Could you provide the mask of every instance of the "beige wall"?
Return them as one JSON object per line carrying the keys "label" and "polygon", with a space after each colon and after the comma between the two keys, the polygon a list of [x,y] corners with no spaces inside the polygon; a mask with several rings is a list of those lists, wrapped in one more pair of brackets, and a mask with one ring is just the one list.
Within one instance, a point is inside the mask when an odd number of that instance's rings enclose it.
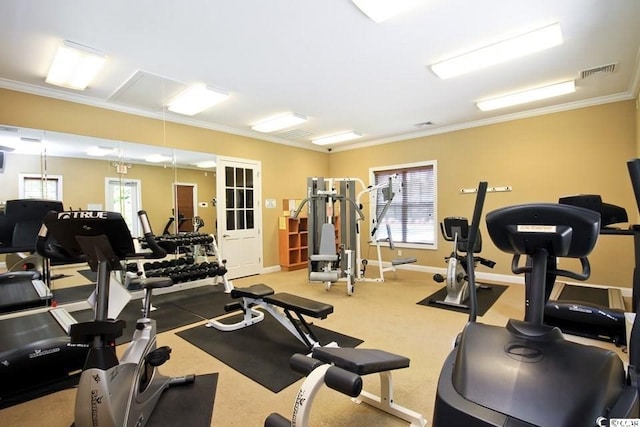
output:
{"label": "beige wall", "polygon": [[[227,156],[259,160],[262,164],[263,199],[274,199],[279,203],[277,209],[263,209],[265,267],[277,265],[277,219],[281,212],[280,200],[290,198],[304,199],[306,177],[311,176],[356,176],[368,182],[368,167],[399,164],[424,160],[438,160],[438,220],[450,215],[471,216],[474,199],[473,195],[459,195],[459,189],[475,187],[480,180],[487,180],[490,186],[513,186],[512,193],[489,193],[484,212],[512,204],[540,201],[553,202],[563,195],[582,193],[600,194],[606,202],[625,207],[633,221],[637,216],[637,209],[624,162],[640,154],[640,137],[635,130],[640,124],[640,115],[632,100],[476,128],[367,148],[327,154],[204,129],[186,126],[7,90],[0,90],[0,124],[35,128],[212,153]],[[633,263],[632,238],[604,236],[600,239],[592,256],[593,272],[590,282],[629,287]],[[403,256],[415,255],[421,265],[445,267],[443,258],[452,250],[441,238],[438,251],[404,251]],[[486,237],[483,255],[498,262],[494,273],[509,274],[510,258],[494,249]],[[143,204],[164,212],[160,217],[168,216],[171,204],[155,192],[151,197],[143,196]],[[86,192],[87,184],[82,189],[65,191],[65,204],[71,206],[76,193]],[[104,184],[96,168],[86,171],[87,176],[95,173],[96,191],[103,192]],[[209,210],[201,213],[208,227]],[[367,218],[363,237],[369,231]],[[389,259],[395,255],[387,252],[384,258]],[[430,275],[425,274],[425,282],[431,281]],[[153,218],[154,222],[163,222],[162,218]],[[365,247],[362,252],[374,254]]]}
{"label": "beige wall", "polygon": [[[488,193],[484,213],[503,206],[531,202],[556,202],[560,196],[580,193],[601,194],[604,201],[625,207],[633,221],[638,213],[627,171],[626,161],[636,156],[635,110],[633,101],[628,101],[519,120],[373,147],[330,154],[330,176],[352,176],[361,178],[368,182],[368,167],[391,165],[436,159],[438,170],[438,221],[447,216],[471,216],[475,199],[473,195],[460,195],[459,189],[476,187],[479,181],[484,180],[491,186],[512,186],[514,191],[507,193]],[[592,277],[589,282],[619,286],[630,286],[633,263],[632,237],[601,237],[592,256]],[[451,246],[440,237],[438,251],[403,250],[403,256],[416,255],[419,264],[444,267],[444,258],[451,250]],[[486,233],[486,227],[481,227],[485,240],[482,255],[498,262],[492,273],[510,274],[510,257],[497,251],[490,242]],[[387,250],[386,259],[394,258]],[[425,274],[425,282],[432,280]],[[477,271],[490,271],[484,267]]]}

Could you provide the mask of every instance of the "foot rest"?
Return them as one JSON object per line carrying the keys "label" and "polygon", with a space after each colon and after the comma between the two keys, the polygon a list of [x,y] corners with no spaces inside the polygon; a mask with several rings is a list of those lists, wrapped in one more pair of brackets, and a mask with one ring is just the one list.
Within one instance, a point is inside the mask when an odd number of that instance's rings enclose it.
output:
{"label": "foot rest", "polygon": [[307,315],[314,318],[325,319],[329,314],[333,313],[333,306],[331,305],[287,293],[278,293],[264,298],[264,301],[270,304],[301,314]]}
{"label": "foot rest", "polygon": [[256,299],[260,299],[266,296],[274,294],[274,290],[268,286],[264,284],[255,284],[248,287],[240,288],[235,288],[231,290],[231,298],[242,298],[246,297]]}
{"label": "foot rest", "polygon": [[406,357],[380,350],[374,349],[341,348],[327,347],[315,347],[312,352],[312,357],[325,362],[334,364],[346,370],[360,375],[364,375],[403,368],[409,367],[410,359]]}

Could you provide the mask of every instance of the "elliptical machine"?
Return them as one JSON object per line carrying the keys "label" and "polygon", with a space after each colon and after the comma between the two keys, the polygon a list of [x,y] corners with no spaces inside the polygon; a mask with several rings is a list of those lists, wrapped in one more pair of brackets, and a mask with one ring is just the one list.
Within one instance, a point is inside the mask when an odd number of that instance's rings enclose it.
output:
{"label": "elliptical machine", "polygon": [[[167,253],[156,244],[145,210],[138,213],[141,222],[145,240],[152,252],[136,253],[130,232],[120,213],[96,211],[74,211],[58,213],[51,212],[45,216],[38,240],[38,251],[49,258],[56,259],[62,253],[73,256],[85,256],[92,270],[97,271],[95,321],[71,325],[71,344],[89,343],[90,347],[77,390],[74,423],[75,427],[95,426],[106,427],[141,427],[146,424],[163,391],[172,385],[193,383],[196,375],[174,378],[161,375],[156,369],[170,358],[171,349],[167,346],[156,348],[156,321],[149,318],[152,289],[172,286],[172,279],[163,277],[139,279],[139,285],[145,292],[142,317],[137,320],[134,335],[121,360],[117,358],[114,341],[122,334],[125,325],[124,321],[108,319],[109,291],[111,272],[122,268],[121,261],[138,258],[163,258]],[[57,246],[45,245],[47,234],[58,242]]]}
{"label": "elliptical machine", "polygon": [[[433,275],[434,282],[442,283],[446,281],[446,288],[447,294],[444,300],[433,300],[432,303],[446,305],[468,309],[469,307],[466,303],[469,296],[468,268],[475,268],[479,264],[492,268],[495,266],[495,262],[481,257],[475,257],[471,267],[468,267],[467,258],[469,252],[477,253],[481,252],[482,246],[482,240],[479,232],[473,245],[469,245],[468,237],[469,235],[469,224],[467,218],[461,217],[446,217],[440,225],[442,235],[445,240],[453,243],[453,250],[449,256],[444,259],[447,261],[447,267],[446,278],[440,274]],[[482,289],[490,289],[490,287],[477,283],[477,288]]]}
{"label": "elliptical machine", "polygon": [[[458,344],[446,359],[439,379],[432,424],[437,427],[456,425],[472,427],[499,426],[527,427],[532,426],[605,426],[614,418],[638,418],[638,345],[635,324],[631,340],[628,369],[626,374],[622,361],[613,351],[566,341],[558,328],[543,324],[543,314],[546,296],[545,292],[558,275],[586,281],[590,274],[588,255],[595,245],[600,227],[600,217],[597,212],[573,206],[554,204],[532,204],[502,208],[488,214],[486,218],[488,233],[498,249],[513,254],[512,271],[517,274],[525,273],[525,321],[510,319],[505,327],[477,323],[475,286],[471,286],[470,299],[472,307],[468,322],[457,340]],[[487,184],[482,182],[479,189],[469,239],[472,243],[476,236]],[[558,269],[556,257],[577,258],[583,267],[580,272]],[[524,266],[518,265],[522,254],[529,258]],[[470,284],[475,282],[470,270]]]}

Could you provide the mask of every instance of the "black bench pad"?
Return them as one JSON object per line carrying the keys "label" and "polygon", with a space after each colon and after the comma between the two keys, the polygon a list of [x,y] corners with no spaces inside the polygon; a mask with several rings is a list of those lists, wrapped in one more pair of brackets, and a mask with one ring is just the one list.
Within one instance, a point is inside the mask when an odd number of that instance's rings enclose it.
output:
{"label": "black bench pad", "polygon": [[360,375],[364,375],[397,369],[409,367],[410,359],[406,357],[376,349],[337,348],[335,347],[315,347],[312,352],[312,357],[327,363],[332,363],[346,370]]}
{"label": "black bench pad", "polygon": [[239,288],[235,288],[231,290],[231,297],[234,298],[244,298],[244,297],[256,299],[260,299],[266,296],[274,294],[274,290],[270,287],[264,284],[255,284],[248,287]]}
{"label": "black bench pad", "polygon": [[333,306],[328,304],[316,301],[288,293],[278,293],[264,298],[265,302],[272,304],[297,313],[307,315],[311,317],[322,319],[326,318],[329,314],[333,313]]}

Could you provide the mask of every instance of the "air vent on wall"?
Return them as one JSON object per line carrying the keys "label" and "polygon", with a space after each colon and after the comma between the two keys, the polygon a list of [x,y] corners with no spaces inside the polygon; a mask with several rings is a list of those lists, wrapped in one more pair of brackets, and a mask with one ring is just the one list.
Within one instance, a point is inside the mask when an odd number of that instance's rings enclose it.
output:
{"label": "air vent on wall", "polygon": [[580,79],[584,79],[593,75],[598,74],[608,73],[612,73],[616,70],[617,63],[613,63],[604,65],[580,71]]}

